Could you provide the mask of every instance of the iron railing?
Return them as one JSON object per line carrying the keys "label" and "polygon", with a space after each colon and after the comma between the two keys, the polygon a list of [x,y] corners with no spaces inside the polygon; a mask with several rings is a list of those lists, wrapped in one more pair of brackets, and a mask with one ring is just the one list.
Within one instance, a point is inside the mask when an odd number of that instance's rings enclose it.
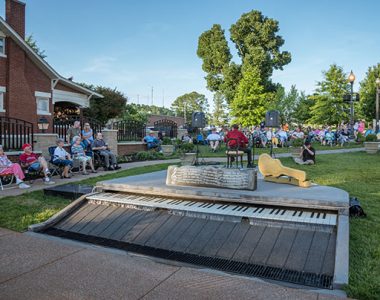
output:
{"label": "iron railing", "polygon": [[121,121],[113,122],[112,127],[114,130],[118,130],[117,137],[118,142],[127,141],[140,141],[145,137],[146,133],[146,123],[142,122],[134,121],[129,121],[123,120],[125,121]]}
{"label": "iron railing", "polygon": [[33,143],[33,124],[24,120],[14,118],[6,117],[0,117],[0,142],[3,147],[4,151],[18,151],[22,149],[22,145],[26,143],[31,144]]}
{"label": "iron railing", "polygon": [[166,137],[175,138],[177,137],[177,130],[178,128],[177,123],[171,120],[167,119],[164,119],[154,122],[154,129],[158,131],[165,132],[165,135]]}
{"label": "iron railing", "polygon": [[83,128],[84,123],[89,123],[91,128],[93,131],[93,135],[95,136],[97,132],[101,132],[103,127],[103,124],[97,120],[93,118],[77,116],[69,116],[64,118],[54,118],[53,123],[53,132],[59,135],[57,136],[62,139],[66,142],[68,142],[67,139],[67,132],[69,128],[73,125],[75,121],[80,121],[81,125],[81,131]]}

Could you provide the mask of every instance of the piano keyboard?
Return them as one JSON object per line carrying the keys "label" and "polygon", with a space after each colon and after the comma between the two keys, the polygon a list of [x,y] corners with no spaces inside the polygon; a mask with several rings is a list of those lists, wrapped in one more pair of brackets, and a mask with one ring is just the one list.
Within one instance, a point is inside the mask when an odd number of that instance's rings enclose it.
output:
{"label": "piano keyboard", "polygon": [[337,221],[337,215],[331,213],[306,211],[296,208],[276,208],[260,207],[252,205],[243,205],[239,204],[193,201],[174,199],[152,196],[142,196],[131,194],[126,194],[110,193],[104,192],[87,197],[88,200],[99,201],[110,201],[138,207],[158,208],[167,209],[173,211],[180,211],[229,216],[245,218],[295,222],[302,223],[327,225],[331,225],[335,226]]}

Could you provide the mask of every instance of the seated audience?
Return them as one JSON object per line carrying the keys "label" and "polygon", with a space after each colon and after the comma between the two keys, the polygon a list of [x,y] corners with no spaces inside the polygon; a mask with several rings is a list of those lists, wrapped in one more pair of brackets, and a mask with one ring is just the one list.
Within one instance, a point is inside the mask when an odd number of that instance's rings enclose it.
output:
{"label": "seated audience", "polygon": [[303,139],[304,139],[304,133],[302,132],[300,127],[297,127],[295,131],[292,133],[291,138],[293,140],[298,138]]}
{"label": "seated audience", "polygon": [[193,141],[191,136],[188,132],[181,137],[181,141],[184,143],[193,143]]}
{"label": "seated audience", "polygon": [[247,168],[251,168],[253,167],[252,162],[252,149],[248,146],[248,142],[249,142],[246,136],[240,131],[239,132],[239,127],[236,123],[232,126],[232,130],[228,132],[228,133],[225,137],[225,141],[226,143],[228,139],[235,139],[238,141],[232,140],[229,141],[227,146],[233,148],[238,147],[236,148],[247,153],[247,157],[248,163]]}
{"label": "seated audience", "polygon": [[73,144],[71,148],[71,152],[73,156],[73,159],[77,160],[82,163],[83,169],[83,175],[88,175],[88,173],[86,170],[87,163],[89,165],[92,171],[92,173],[97,173],[97,172],[94,168],[92,158],[91,156],[87,156],[83,147],[81,143],[81,139],[78,135],[73,138]]}
{"label": "seated audience", "polygon": [[339,144],[340,143],[343,148],[345,142],[346,144],[349,140],[349,133],[347,127],[344,127],[339,133],[337,140]]}
{"label": "seated audience", "polygon": [[103,136],[101,132],[97,133],[95,141],[93,143],[92,150],[95,151],[99,151],[99,153],[103,158],[104,156],[105,166],[105,170],[116,170],[122,168],[118,166],[117,161],[116,154],[112,153],[103,139]]}
{"label": "seated audience", "polygon": [[280,147],[285,147],[287,143],[288,137],[286,131],[284,131],[284,130],[280,128],[277,132],[276,135],[278,139],[279,143],[282,146]]}
{"label": "seated audience", "polygon": [[5,174],[14,174],[14,175],[16,179],[16,184],[20,187],[18,188],[23,189],[30,188],[30,186],[24,183],[23,180],[25,177],[20,165],[17,163],[12,163],[8,158],[4,152],[2,145],[0,145],[0,175]]}
{"label": "seated audience", "polygon": [[374,132],[372,125],[369,125],[368,129],[366,130],[364,135],[365,135],[366,138],[369,134],[375,134],[375,130]]}
{"label": "seated audience", "polygon": [[273,129],[268,129],[266,133],[266,137],[269,142],[270,140],[274,148],[277,148],[278,144],[278,139],[272,130]]}
{"label": "seated audience", "polygon": [[304,165],[308,165],[315,164],[315,150],[311,145],[311,143],[307,141],[304,145],[303,147],[303,151],[301,153],[299,158],[294,158],[294,161],[298,164]]}
{"label": "seated audience", "polygon": [[210,134],[207,137],[208,144],[210,145],[212,151],[215,152],[217,152],[216,151],[221,139],[221,136],[217,133],[215,128],[212,128],[212,130]]}
{"label": "seated audience", "polygon": [[69,173],[70,169],[73,165],[72,158],[71,160],[71,155],[63,148],[64,144],[64,142],[62,139],[58,139],[56,143],[58,145],[57,146],[54,151],[53,164],[57,165],[58,166],[64,166],[63,172],[61,176],[63,178],[70,178]]}
{"label": "seated audience", "polygon": [[32,146],[29,144],[23,144],[22,148],[24,152],[20,156],[21,167],[28,169],[26,170],[30,172],[42,171],[44,175],[44,183],[47,184],[54,184],[54,183],[50,178],[50,174],[51,176],[48,166],[48,164],[44,157],[40,156],[36,154],[32,151]]}
{"label": "seated audience", "polygon": [[333,146],[332,145],[334,142],[335,136],[333,132],[332,132],[330,128],[328,128],[324,136],[323,143],[323,145],[329,145]]}
{"label": "seated audience", "polygon": [[67,131],[67,142],[73,144],[73,138],[76,136],[81,136],[80,121],[75,121],[72,127],[70,127]]}
{"label": "seated audience", "polygon": [[85,148],[86,149],[90,148],[94,140],[93,135],[93,131],[91,128],[89,123],[85,123],[84,126],[84,128],[81,133],[82,133],[82,143],[84,144]]}
{"label": "seated audience", "polygon": [[147,150],[156,149],[161,152],[161,145],[159,139],[154,136],[154,132],[150,131],[147,136],[146,135],[143,140],[147,145]]}

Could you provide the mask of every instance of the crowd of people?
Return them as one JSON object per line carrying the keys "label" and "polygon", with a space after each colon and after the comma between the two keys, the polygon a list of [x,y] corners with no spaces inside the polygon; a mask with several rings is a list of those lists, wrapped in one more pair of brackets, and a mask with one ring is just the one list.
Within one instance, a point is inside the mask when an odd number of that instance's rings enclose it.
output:
{"label": "crowd of people", "polygon": [[56,167],[61,168],[60,174],[61,178],[71,178],[72,170],[76,164],[78,171],[81,170],[83,175],[89,174],[87,170],[89,168],[92,173],[97,173],[94,164],[94,155],[100,155],[103,164],[104,170],[108,171],[120,169],[117,163],[116,155],[109,149],[108,144],[104,141],[102,133],[96,133],[95,137],[89,123],[84,123],[84,129],[81,131],[80,122],[76,121],[67,131],[67,140],[69,143],[65,146],[64,139],[58,139],[55,146],[51,145],[54,149],[49,160],[33,151],[31,144],[24,144],[22,147],[22,152],[17,163],[10,160],[4,152],[2,145],[0,145],[0,176],[9,175],[13,175],[19,188],[24,189],[31,187],[24,182],[26,175],[33,174],[42,177],[45,184],[55,184],[52,180],[50,163]]}

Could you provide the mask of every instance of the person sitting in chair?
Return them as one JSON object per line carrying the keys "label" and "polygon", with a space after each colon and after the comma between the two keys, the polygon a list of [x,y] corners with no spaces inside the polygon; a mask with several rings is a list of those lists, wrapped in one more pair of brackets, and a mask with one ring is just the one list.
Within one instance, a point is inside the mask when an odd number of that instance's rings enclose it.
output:
{"label": "person sitting in chair", "polygon": [[22,170],[20,165],[17,163],[12,163],[5,154],[2,145],[0,145],[0,175],[7,174],[14,174],[14,175],[16,179],[16,184],[20,187],[18,188],[23,189],[30,188],[30,186],[24,183],[23,178],[24,180],[25,176]]}
{"label": "person sitting in chair", "polygon": [[115,154],[110,151],[108,147],[108,146],[103,139],[103,136],[101,132],[97,133],[96,138],[93,143],[92,150],[95,151],[99,151],[99,154],[104,158],[105,164],[105,170],[116,170],[122,168],[118,166],[117,161]]}
{"label": "person sitting in chair", "polygon": [[234,140],[229,141],[228,147],[238,147],[238,150],[240,150],[246,153],[247,153],[247,157],[248,161],[247,168],[251,168],[253,167],[252,162],[252,149],[248,147],[248,139],[240,130],[239,132],[239,127],[236,123],[231,127],[234,128],[230,131],[228,133],[225,137],[225,141],[226,143],[228,139],[236,139],[238,143],[238,145],[236,145],[236,141]]}
{"label": "person sitting in chair", "polygon": [[144,141],[147,145],[147,150],[156,149],[161,152],[161,145],[159,140],[154,136],[154,132],[150,131],[149,131],[148,135],[143,138],[143,143]]}
{"label": "person sitting in chair", "polygon": [[84,149],[82,144],[80,143],[82,142],[80,136],[75,136],[73,139],[73,144],[71,148],[71,152],[73,155],[73,159],[75,159],[82,163],[83,169],[82,175],[88,175],[88,173],[86,170],[87,163],[89,165],[92,171],[92,173],[97,173],[93,165],[92,157],[91,156],[87,156]]}
{"label": "person sitting in chair", "polygon": [[308,141],[306,141],[303,147],[302,146],[303,150],[301,153],[299,158],[294,158],[294,161],[298,164],[304,165],[308,165],[315,164],[315,149],[312,147],[310,142]]}
{"label": "person sitting in chair", "polygon": [[63,148],[64,144],[64,143],[63,139],[58,139],[56,143],[58,145],[57,146],[54,151],[53,164],[59,166],[64,166],[64,168],[61,177],[64,178],[70,178],[69,173],[70,167],[74,166],[71,157],[71,155]]}
{"label": "person sitting in chair", "polygon": [[21,149],[25,152],[20,155],[20,160],[22,167],[26,168],[29,171],[35,172],[38,171],[43,171],[44,175],[44,180],[45,184],[54,184],[54,183],[50,178],[50,173],[47,162],[43,156],[39,156],[32,151],[32,146],[29,144],[24,144]]}
{"label": "person sitting in chair", "polygon": [[217,148],[221,139],[220,135],[217,133],[215,128],[212,128],[212,129],[211,133],[207,136],[207,140],[210,146],[212,151],[215,152],[217,151]]}

